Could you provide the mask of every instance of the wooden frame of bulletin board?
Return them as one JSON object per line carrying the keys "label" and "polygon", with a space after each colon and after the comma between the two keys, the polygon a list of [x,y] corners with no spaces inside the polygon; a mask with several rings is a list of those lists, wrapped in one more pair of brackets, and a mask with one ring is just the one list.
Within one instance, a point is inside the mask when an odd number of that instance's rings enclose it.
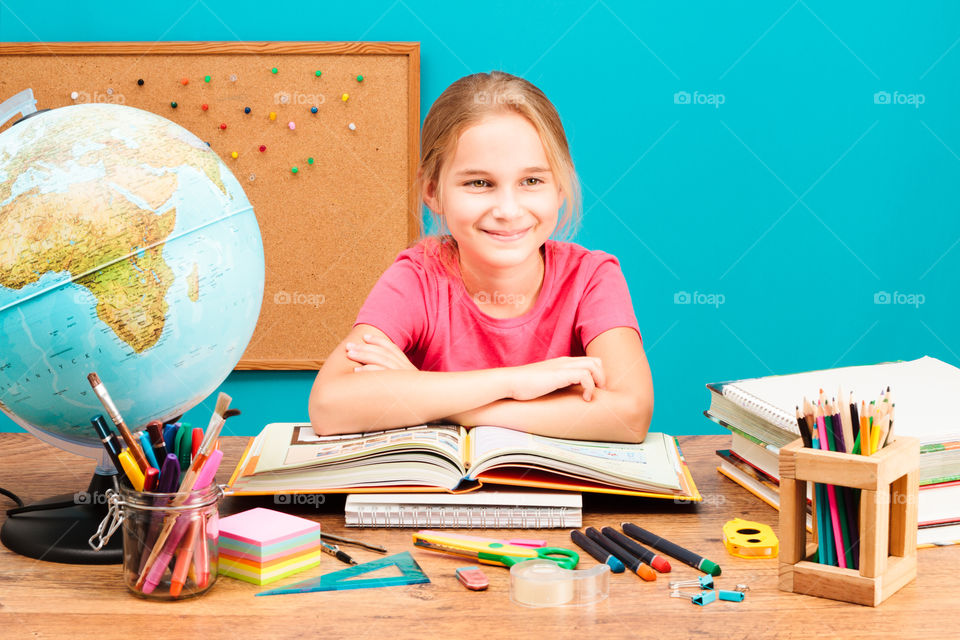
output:
{"label": "wooden frame of bulletin board", "polygon": [[413,187],[419,154],[419,42],[121,42],[112,43],[0,43],[0,101],[31,87],[41,110],[89,101],[121,103],[162,115],[208,141],[242,184],[258,218],[265,251],[266,273],[263,302],[256,330],[236,369],[316,369],[350,330],[359,308],[380,274],[420,234],[419,202]]}

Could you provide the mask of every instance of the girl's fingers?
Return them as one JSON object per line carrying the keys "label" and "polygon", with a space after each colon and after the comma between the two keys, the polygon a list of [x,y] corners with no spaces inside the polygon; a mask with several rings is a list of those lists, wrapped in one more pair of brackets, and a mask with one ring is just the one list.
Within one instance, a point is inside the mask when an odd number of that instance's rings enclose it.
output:
{"label": "girl's fingers", "polygon": [[368,364],[360,366],[354,368],[354,372],[369,371],[385,370],[385,368],[378,365]]}
{"label": "girl's fingers", "polygon": [[580,377],[579,382],[584,388],[583,396],[585,401],[591,401],[596,387],[594,380],[594,373],[590,370],[583,370]]}

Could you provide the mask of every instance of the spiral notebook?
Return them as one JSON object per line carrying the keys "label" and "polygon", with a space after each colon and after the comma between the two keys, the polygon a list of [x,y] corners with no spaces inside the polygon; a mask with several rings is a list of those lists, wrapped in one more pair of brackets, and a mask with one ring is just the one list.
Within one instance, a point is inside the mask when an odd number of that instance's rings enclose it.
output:
{"label": "spiral notebook", "polygon": [[510,528],[579,528],[582,524],[582,497],[580,493],[558,492],[480,491],[466,494],[349,494],[345,507],[345,525],[350,527]]}

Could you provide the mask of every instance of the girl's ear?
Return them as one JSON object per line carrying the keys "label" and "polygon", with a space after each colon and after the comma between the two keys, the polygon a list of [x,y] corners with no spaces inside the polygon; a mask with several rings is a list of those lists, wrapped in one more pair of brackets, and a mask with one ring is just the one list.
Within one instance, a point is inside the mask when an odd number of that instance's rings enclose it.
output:
{"label": "girl's ear", "polygon": [[423,200],[427,207],[436,214],[440,216],[439,209],[439,202],[437,196],[437,185],[435,181],[429,181],[424,185]]}

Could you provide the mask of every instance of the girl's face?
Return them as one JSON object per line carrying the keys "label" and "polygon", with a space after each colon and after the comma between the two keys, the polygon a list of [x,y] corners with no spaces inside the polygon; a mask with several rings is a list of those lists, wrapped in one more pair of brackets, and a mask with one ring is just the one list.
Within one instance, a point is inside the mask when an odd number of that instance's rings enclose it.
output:
{"label": "girl's face", "polygon": [[454,156],[440,174],[442,205],[436,200],[434,189],[426,198],[427,205],[443,217],[452,235],[457,241],[461,259],[468,266],[485,270],[515,267],[540,259],[539,250],[556,228],[563,197],[553,174],[537,131],[527,119],[516,113],[504,113],[491,116],[468,128],[459,136]]}

